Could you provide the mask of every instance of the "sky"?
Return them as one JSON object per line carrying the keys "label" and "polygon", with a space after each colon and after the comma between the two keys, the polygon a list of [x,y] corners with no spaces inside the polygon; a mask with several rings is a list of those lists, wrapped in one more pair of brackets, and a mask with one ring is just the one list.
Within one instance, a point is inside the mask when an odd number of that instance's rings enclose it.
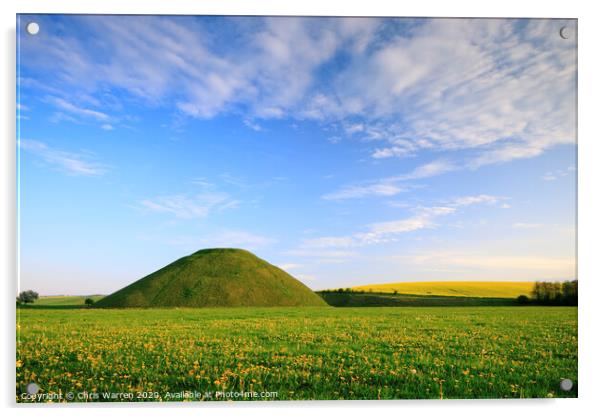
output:
{"label": "sky", "polygon": [[[19,15],[17,31],[17,137],[19,238],[19,290],[33,289],[44,295],[110,293],[181,257],[208,247],[242,247],[282,268],[315,290],[385,282],[464,280],[563,280],[576,278],[576,20],[143,16]],[[33,20],[41,26],[38,35],[29,35],[24,26]],[[565,26],[568,40],[558,35]]]}

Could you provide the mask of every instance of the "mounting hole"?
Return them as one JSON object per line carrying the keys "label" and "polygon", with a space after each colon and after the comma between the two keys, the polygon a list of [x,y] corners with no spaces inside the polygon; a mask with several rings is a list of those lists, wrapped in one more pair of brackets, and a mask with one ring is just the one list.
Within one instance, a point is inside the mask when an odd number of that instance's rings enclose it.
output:
{"label": "mounting hole", "polygon": [[26,388],[27,393],[31,395],[34,395],[38,393],[40,389],[38,385],[37,384],[32,382],[27,385]]}
{"label": "mounting hole", "polygon": [[34,22],[31,22],[26,25],[26,30],[28,34],[33,35],[37,35],[39,32],[40,28],[38,23]]}
{"label": "mounting hole", "polygon": [[565,40],[570,38],[571,36],[571,32],[570,28],[564,26],[560,29],[559,33],[560,37]]}
{"label": "mounting hole", "polygon": [[569,391],[572,389],[573,385],[573,384],[572,380],[568,379],[562,379],[560,383],[560,388],[564,391]]}

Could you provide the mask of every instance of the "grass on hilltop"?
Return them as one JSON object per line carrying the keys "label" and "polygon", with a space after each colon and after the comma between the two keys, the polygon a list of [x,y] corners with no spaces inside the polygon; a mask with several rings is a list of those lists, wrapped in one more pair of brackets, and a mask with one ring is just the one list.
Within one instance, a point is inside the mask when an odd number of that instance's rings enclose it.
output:
{"label": "grass on hilltop", "polygon": [[104,298],[95,304],[99,307],[210,307],[233,306],[326,306],[325,302],[309,288],[284,271],[257,257],[246,250],[224,248],[222,249],[206,249],[182,258],[116,292]]}

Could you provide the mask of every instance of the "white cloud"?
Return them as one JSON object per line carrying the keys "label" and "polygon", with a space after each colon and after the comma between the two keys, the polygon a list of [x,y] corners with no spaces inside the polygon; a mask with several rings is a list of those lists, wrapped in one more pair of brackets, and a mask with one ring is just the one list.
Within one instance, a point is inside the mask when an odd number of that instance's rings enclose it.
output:
{"label": "white cloud", "polygon": [[[575,39],[563,40],[557,34],[559,25],[573,27],[574,20],[448,19],[418,19],[400,35],[391,36],[390,26],[399,22],[391,19],[225,17],[217,34],[196,18],[144,16],[72,16],[90,31],[88,38],[102,39],[92,47],[66,25],[60,35],[48,30],[43,46],[32,37],[22,41],[23,64],[52,75],[52,84],[47,91],[71,91],[70,87],[98,99],[93,108],[103,108],[111,101],[103,95],[111,88],[122,89],[146,104],[175,108],[192,117],[210,118],[227,111],[238,115],[257,126],[253,119],[284,118],[310,119],[340,127],[341,133],[376,143],[371,156],[381,159],[419,154],[423,150],[450,151],[471,149],[471,155],[456,166],[472,168],[537,156],[553,146],[575,143],[576,51]],[[70,114],[106,122],[110,115],[53,93],[54,104]],[[337,71],[321,71],[341,52],[346,58]]]}
{"label": "white cloud", "polygon": [[427,207],[420,207],[416,209],[416,214],[408,218],[398,220],[374,223],[367,226],[367,231],[363,232],[358,232],[348,236],[329,236],[302,240],[301,249],[317,249],[337,247],[346,248],[362,246],[393,241],[401,234],[436,227],[435,218],[450,215],[456,213],[460,207],[465,207],[477,204],[484,204],[493,205],[504,198],[483,194],[481,195],[460,197],[456,198],[446,205]]}
{"label": "white cloud", "polygon": [[[44,45],[26,39],[23,43],[23,53],[29,58],[23,63],[45,71],[52,70],[55,75],[54,80],[88,91],[103,91],[108,86],[120,88],[153,105],[175,104],[182,112],[194,117],[207,118],[236,108],[245,113],[247,118],[278,118],[289,115],[293,107],[299,114],[312,111],[306,104],[312,95],[318,116],[325,103],[319,94],[313,94],[315,70],[332,58],[338,48],[344,45],[357,53],[362,53],[379,21],[370,19],[345,19],[267,18],[229,17],[221,21],[221,33],[215,31],[196,17],[118,16],[79,16],[71,18],[78,21],[94,36],[101,40],[90,47],[76,31],[69,31],[70,25],[65,25],[60,33],[47,30]],[[236,38],[236,43],[224,40],[228,36]],[[56,27],[48,23],[47,28]]]}
{"label": "white cloud", "polygon": [[244,124],[249,128],[254,131],[258,132],[263,130],[261,126],[259,124],[252,121],[248,119],[246,119],[245,121],[244,119]]}
{"label": "white cloud", "polygon": [[108,115],[102,112],[85,108],[79,107],[69,102],[62,98],[58,97],[47,97],[47,101],[51,103],[57,107],[61,109],[69,112],[73,114],[87,118],[91,118],[100,121],[106,121],[110,119]]}
{"label": "white cloud", "polygon": [[[563,42],[556,34],[558,26],[575,23],[549,20],[528,20],[523,30],[518,31],[516,20],[490,20],[436,19],[427,21],[407,36],[396,38],[371,54],[359,57],[341,76],[339,96],[342,101],[353,99],[360,102],[360,111],[372,115],[374,128],[379,129],[384,140],[391,143],[391,148],[382,148],[372,155],[379,157],[407,155],[394,144],[400,135],[422,148],[457,149],[477,149],[476,157],[467,163],[473,167],[537,156],[548,148],[559,144],[574,143],[576,54],[575,42]],[[401,116],[402,123],[388,123],[386,119]]]}
{"label": "white cloud", "polygon": [[144,211],[162,213],[168,213],[182,219],[188,219],[203,218],[213,212],[217,212],[236,207],[239,205],[239,201],[232,199],[229,195],[219,192],[205,192],[193,196],[183,195],[185,194],[166,196],[160,196],[153,199],[148,199],[140,201],[139,205]]}
{"label": "white cloud", "polygon": [[353,185],[348,186],[334,192],[324,195],[322,198],[326,200],[339,200],[360,198],[376,196],[393,196],[403,191],[404,188],[385,180],[381,182]]}
{"label": "white cloud", "polygon": [[554,181],[558,179],[559,178],[567,176],[573,172],[575,171],[575,170],[574,166],[570,166],[565,169],[558,169],[554,171],[550,171],[541,176],[541,179],[545,181]]}
{"label": "white cloud", "polygon": [[504,198],[496,196],[481,194],[481,195],[461,197],[455,198],[452,202],[452,206],[466,206],[470,205],[483,203],[490,204],[495,204]]}
{"label": "white cloud", "polygon": [[406,147],[394,146],[395,147],[379,148],[373,151],[372,156],[375,159],[381,159],[393,157],[402,157],[407,156],[413,154],[412,150]]}
{"label": "white cloud", "polygon": [[101,125],[101,128],[106,131],[110,131],[115,129],[114,128],[111,124],[106,123],[106,124]]}
{"label": "white cloud", "polygon": [[406,181],[422,179],[438,175],[456,169],[456,166],[447,160],[436,160],[419,166],[409,173],[385,178],[374,181],[368,181],[363,183],[348,185],[336,191],[326,194],[322,198],[328,200],[340,200],[379,196],[383,196],[387,197],[396,195],[408,188],[399,184]]}
{"label": "white cloud", "polygon": [[18,143],[20,148],[39,157],[46,163],[57,168],[62,171],[70,175],[79,176],[101,176],[107,172],[107,167],[98,163],[88,161],[89,155],[87,154],[64,151],[52,148],[45,143],[39,141],[27,139],[21,139]]}
{"label": "white cloud", "polygon": [[411,180],[427,178],[439,175],[456,169],[456,166],[450,161],[441,159],[417,167],[411,172],[407,174],[398,176],[397,179],[400,180]]}

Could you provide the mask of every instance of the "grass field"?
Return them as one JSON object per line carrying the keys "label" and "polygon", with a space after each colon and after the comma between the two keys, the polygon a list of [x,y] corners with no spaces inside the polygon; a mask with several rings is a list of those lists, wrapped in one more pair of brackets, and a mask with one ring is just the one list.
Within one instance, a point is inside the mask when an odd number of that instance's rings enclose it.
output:
{"label": "grass field", "polygon": [[[22,394],[28,382],[36,382],[41,388],[40,393],[74,392],[74,401],[99,400],[182,400],[183,396],[166,395],[186,391],[202,392],[204,399],[222,399],[224,392],[270,392],[270,400],[324,399],[364,399],[573,397],[577,396],[577,309],[569,307],[514,307],[414,308],[244,308],[162,309],[19,309],[17,331],[17,401],[26,401]],[[562,378],[570,378],[576,383],[572,391],[562,392],[558,385]],[[133,394],[129,396],[102,397],[105,392]],[[77,394],[89,392],[88,398]]]}
{"label": "grass field", "polygon": [[534,285],[534,282],[510,282],[462,281],[445,281],[441,282],[405,282],[382,284],[376,284],[352,287],[352,290],[371,291],[375,292],[392,293],[395,291],[400,294],[450,296],[484,297],[491,298],[515,298],[521,295],[525,295],[529,296]]}
{"label": "grass field", "polygon": [[95,302],[103,298],[105,295],[91,295],[87,296],[43,296],[36,300],[35,305],[46,306],[66,306],[85,305],[85,299],[92,298]]}

